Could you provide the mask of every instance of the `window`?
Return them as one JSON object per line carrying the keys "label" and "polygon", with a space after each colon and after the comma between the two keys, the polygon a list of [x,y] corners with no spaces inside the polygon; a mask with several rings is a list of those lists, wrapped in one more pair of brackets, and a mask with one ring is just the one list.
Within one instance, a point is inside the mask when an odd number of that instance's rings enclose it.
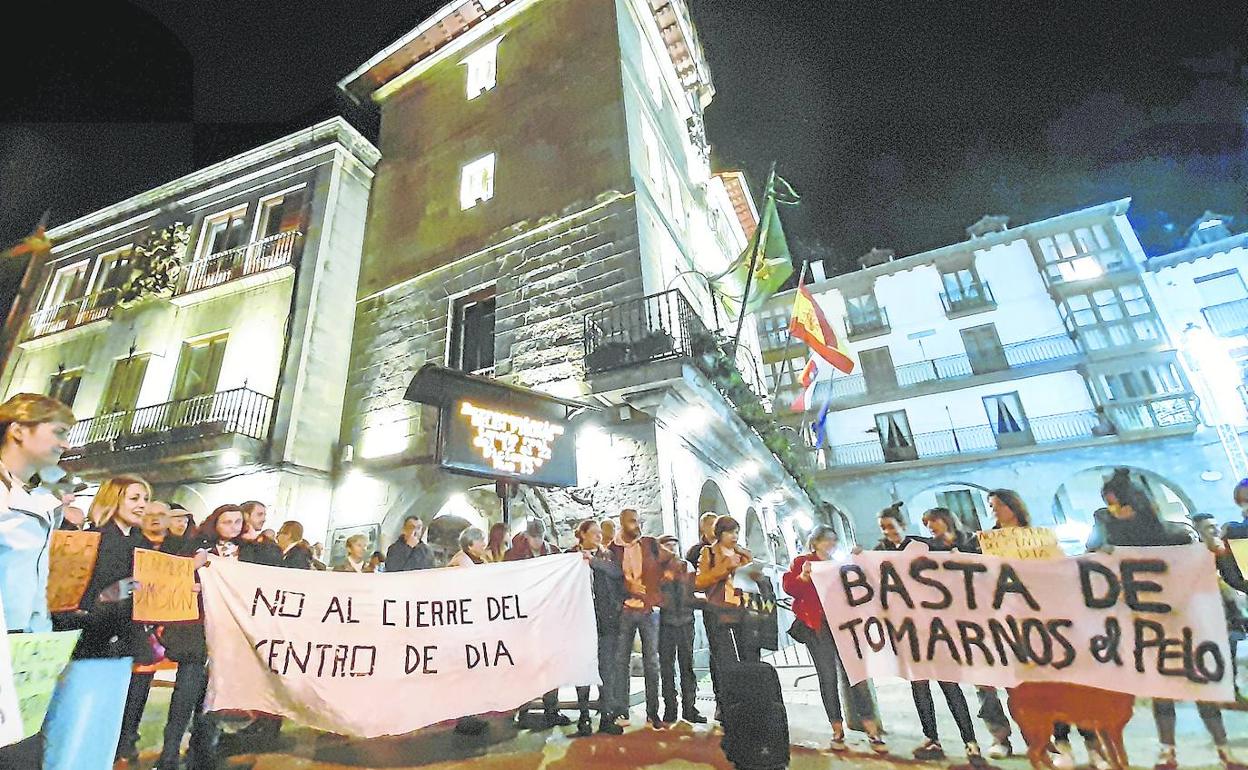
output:
{"label": "window", "polygon": [[495,362],[494,353],[496,301],[493,287],[456,299],[452,307],[451,328],[448,366],[469,373],[492,373]]}
{"label": "window", "polygon": [[1186,386],[1175,365],[1171,363],[1129,371],[1102,375],[1101,380],[1104,390],[1110,400],[1118,401],[1147,398],[1158,395],[1181,393],[1185,392]]}
{"label": "window", "polygon": [[148,364],[149,355],[143,354],[115,360],[101,403],[100,413],[109,413],[126,412],[135,409]]}
{"label": "window", "polygon": [[461,210],[468,210],[480,203],[488,201],[494,196],[495,154],[491,153],[464,166],[462,171],[460,196]]}
{"label": "window", "polygon": [[957,489],[937,492],[935,496],[939,506],[947,509],[953,513],[967,530],[973,532],[984,528],[980,518],[981,510],[979,494],[968,489]]}
{"label": "window", "polygon": [[265,200],[261,203],[260,224],[258,231],[258,239],[264,239],[283,233],[301,231],[305,228],[304,215],[305,192],[301,189],[282,194]]}
{"label": "window", "polygon": [[96,277],[94,289],[96,292],[124,287],[129,280],[133,270],[133,251],[130,246],[101,256],[99,270]]}
{"label": "window", "polygon": [[184,342],[178,361],[171,400],[178,401],[208,395],[216,392],[228,335],[219,335],[206,339]]}
{"label": "window", "polygon": [[896,389],[898,385],[896,372],[889,348],[882,348],[868,349],[860,352],[861,367],[865,385],[869,391],[874,392],[884,390]]}
{"label": "window", "polygon": [[981,374],[1009,369],[1009,364],[994,323],[959,330],[971,367],[973,374]]}
{"label": "window", "polygon": [[1015,446],[1028,445],[1034,443],[1030,426],[1017,392],[982,397],[983,404],[998,447],[1004,448]]}
{"label": "window", "polygon": [[1058,233],[1053,236],[1038,239],[1037,243],[1046,264],[1050,282],[1076,281],[1100,277],[1108,270],[1120,269],[1123,265],[1123,255],[1118,251],[1109,250],[1112,244],[1103,225],[1097,224],[1090,227],[1078,228],[1072,233]]}
{"label": "window", "polygon": [[1194,282],[1202,300],[1202,304],[1207,307],[1235,302],[1248,298],[1248,290],[1240,273],[1235,270],[1227,270],[1222,272],[1195,278]]}
{"label": "window", "polygon": [[872,293],[859,296],[846,298],[848,318],[853,326],[866,327],[878,324],[881,314],[876,298]]}
{"label": "window", "polygon": [[201,256],[215,255],[244,245],[246,241],[245,221],[246,215],[246,207],[242,207],[235,210],[211,218],[205,222]]}
{"label": "window", "polygon": [[82,369],[67,371],[60,371],[52,376],[49,382],[48,395],[58,400],[72,408],[81,383]]}
{"label": "window", "polygon": [[886,462],[897,462],[917,459],[918,455],[914,443],[914,437],[909,425],[907,416],[904,410],[875,415],[876,430],[882,447]]}
{"label": "window", "polygon": [[54,308],[80,298],[84,295],[86,287],[88,262],[84,261],[73,265],[59,269],[54,275],[50,283],[42,305],[44,309]]}
{"label": "window", "polygon": [[496,38],[465,58],[462,62],[466,69],[466,79],[467,99],[472,100],[493,89],[497,82],[497,51],[501,38]]}

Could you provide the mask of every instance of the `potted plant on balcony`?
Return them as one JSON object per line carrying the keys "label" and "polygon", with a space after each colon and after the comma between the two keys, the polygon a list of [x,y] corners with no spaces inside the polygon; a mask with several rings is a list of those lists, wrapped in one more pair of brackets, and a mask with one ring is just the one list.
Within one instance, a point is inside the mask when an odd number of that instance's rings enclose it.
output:
{"label": "potted plant on balcony", "polygon": [[173,293],[190,237],[189,215],[175,209],[168,209],[163,213],[160,221],[164,223],[149,232],[134,248],[134,265],[131,278],[122,286],[117,303],[123,307],[135,306],[149,298],[168,296]]}
{"label": "potted plant on balcony", "polygon": [[675,341],[669,333],[661,329],[650,329],[639,339],[634,341],[630,347],[630,358],[632,362],[644,362],[659,358],[674,351],[675,347]]}
{"label": "potted plant on balcony", "polygon": [[622,367],[629,363],[629,345],[624,340],[617,338],[602,339],[585,358],[586,368],[590,371],[606,371]]}

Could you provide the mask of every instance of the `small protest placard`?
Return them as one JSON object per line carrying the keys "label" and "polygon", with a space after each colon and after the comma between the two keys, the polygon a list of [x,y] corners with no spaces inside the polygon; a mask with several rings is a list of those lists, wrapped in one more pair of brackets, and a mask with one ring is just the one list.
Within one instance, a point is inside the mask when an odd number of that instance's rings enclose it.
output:
{"label": "small protest placard", "polygon": [[141,622],[158,623],[196,620],[199,616],[198,605],[194,591],[194,563],[192,558],[179,557],[145,549],[135,549],[133,577],[139,585],[136,589],[133,600],[133,619]]}
{"label": "small protest placard", "polygon": [[13,679],[23,730],[22,738],[29,738],[41,729],[60,675],[68,664],[79,637],[80,631],[10,635],[9,641]]}
{"label": "small protest placard", "polygon": [[1248,539],[1236,539],[1227,541],[1227,544],[1242,574],[1248,576]]}
{"label": "small protest placard", "polygon": [[982,553],[986,555],[1012,559],[1062,559],[1064,555],[1059,545],[1055,531],[1048,528],[1022,527],[1009,527],[995,530],[980,531],[978,535]]}
{"label": "small protest placard", "polygon": [[77,609],[93,573],[98,554],[100,538],[99,532],[57,530],[53,532],[50,555],[47,596],[50,612],[63,612]]}

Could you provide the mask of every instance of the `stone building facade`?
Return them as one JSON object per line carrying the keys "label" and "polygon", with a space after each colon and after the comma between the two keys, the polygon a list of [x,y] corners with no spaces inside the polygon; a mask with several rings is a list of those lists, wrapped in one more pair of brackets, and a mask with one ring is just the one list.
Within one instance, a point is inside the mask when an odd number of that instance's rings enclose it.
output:
{"label": "stone building facade", "polygon": [[[712,301],[705,277],[721,272],[744,250],[756,218],[740,175],[712,175],[700,118],[714,91],[685,2],[655,4],[633,0],[517,0],[496,3],[452,2],[341,81],[345,91],[380,108],[382,156],[370,206],[356,315],[352,373],[342,427],[343,460],[333,506],[334,539],[362,530],[388,543],[407,515],[421,516],[437,531],[499,519],[493,483],[443,472],[435,465],[435,411],[402,400],[407,383],[420,365],[436,363],[587,402],[600,409],[576,424],[580,482],[570,490],[522,488],[513,517],[542,517],[566,545],[572,524],[589,516],[614,516],[625,506],[638,509],[649,532],[670,531],[693,544],[698,514],[707,509],[740,516],[762,554],[775,556],[773,534],[788,528],[787,554],[798,537],[791,520],[812,521],[810,498],[695,364],[694,336],[714,338],[730,321]],[[757,338],[750,324],[736,355],[746,371],[757,371]]]}

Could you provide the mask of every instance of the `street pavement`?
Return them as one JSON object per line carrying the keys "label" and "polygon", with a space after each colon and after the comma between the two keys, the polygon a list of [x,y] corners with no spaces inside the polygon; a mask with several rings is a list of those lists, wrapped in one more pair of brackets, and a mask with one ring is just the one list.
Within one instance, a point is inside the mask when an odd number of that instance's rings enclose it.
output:
{"label": "street pavement", "polygon": [[[349,740],[286,724],[280,752],[230,757],[222,766],[244,770],[447,770],[454,767],[487,770],[630,770],[640,768],[732,770],[719,748],[719,730],[708,726],[680,723],[668,730],[656,731],[644,726],[644,708],[634,707],[631,725],[623,736],[573,737],[573,726],[545,731],[518,730],[511,719],[499,715],[481,737],[455,735],[451,724],[438,725],[407,737],[369,740]],[[793,770],[834,770],[853,767],[874,770],[889,768],[966,768],[966,762],[953,722],[937,696],[937,708],[944,748],[951,755],[945,763],[917,762],[909,754],[922,739],[907,683],[898,680],[879,683],[877,693],[892,755],[881,759],[869,753],[864,736],[849,734],[850,752],[838,756],[825,751],[830,734],[811,667],[781,667],[780,671],[790,723]],[[1192,704],[1179,704],[1179,756],[1180,766],[1194,770],[1214,770],[1220,764]],[[1152,768],[1158,744],[1148,701],[1140,701],[1127,731],[1126,745],[1133,767]],[[156,759],[170,692],[167,687],[154,688],[141,731],[142,768],[148,770]],[[1248,711],[1225,713],[1230,742],[1242,759],[1248,756]],[[993,763],[1003,770],[1024,770],[1029,767],[1020,738],[1015,743],[1016,757]],[[708,716],[714,710],[708,681],[701,682],[698,707]],[[361,703],[359,708],[402,708],[402,703]],[[640,703],[641,679],[633,678],[634,703]],[[1086,760],[1078,735],[1074,736],[1076,758]],[[987,731],[977,722],[984,751],[988,744]],[[967,687],[968,699],[974,708],[974,691]],[[564,700],[575,700],[570,690]]]}

